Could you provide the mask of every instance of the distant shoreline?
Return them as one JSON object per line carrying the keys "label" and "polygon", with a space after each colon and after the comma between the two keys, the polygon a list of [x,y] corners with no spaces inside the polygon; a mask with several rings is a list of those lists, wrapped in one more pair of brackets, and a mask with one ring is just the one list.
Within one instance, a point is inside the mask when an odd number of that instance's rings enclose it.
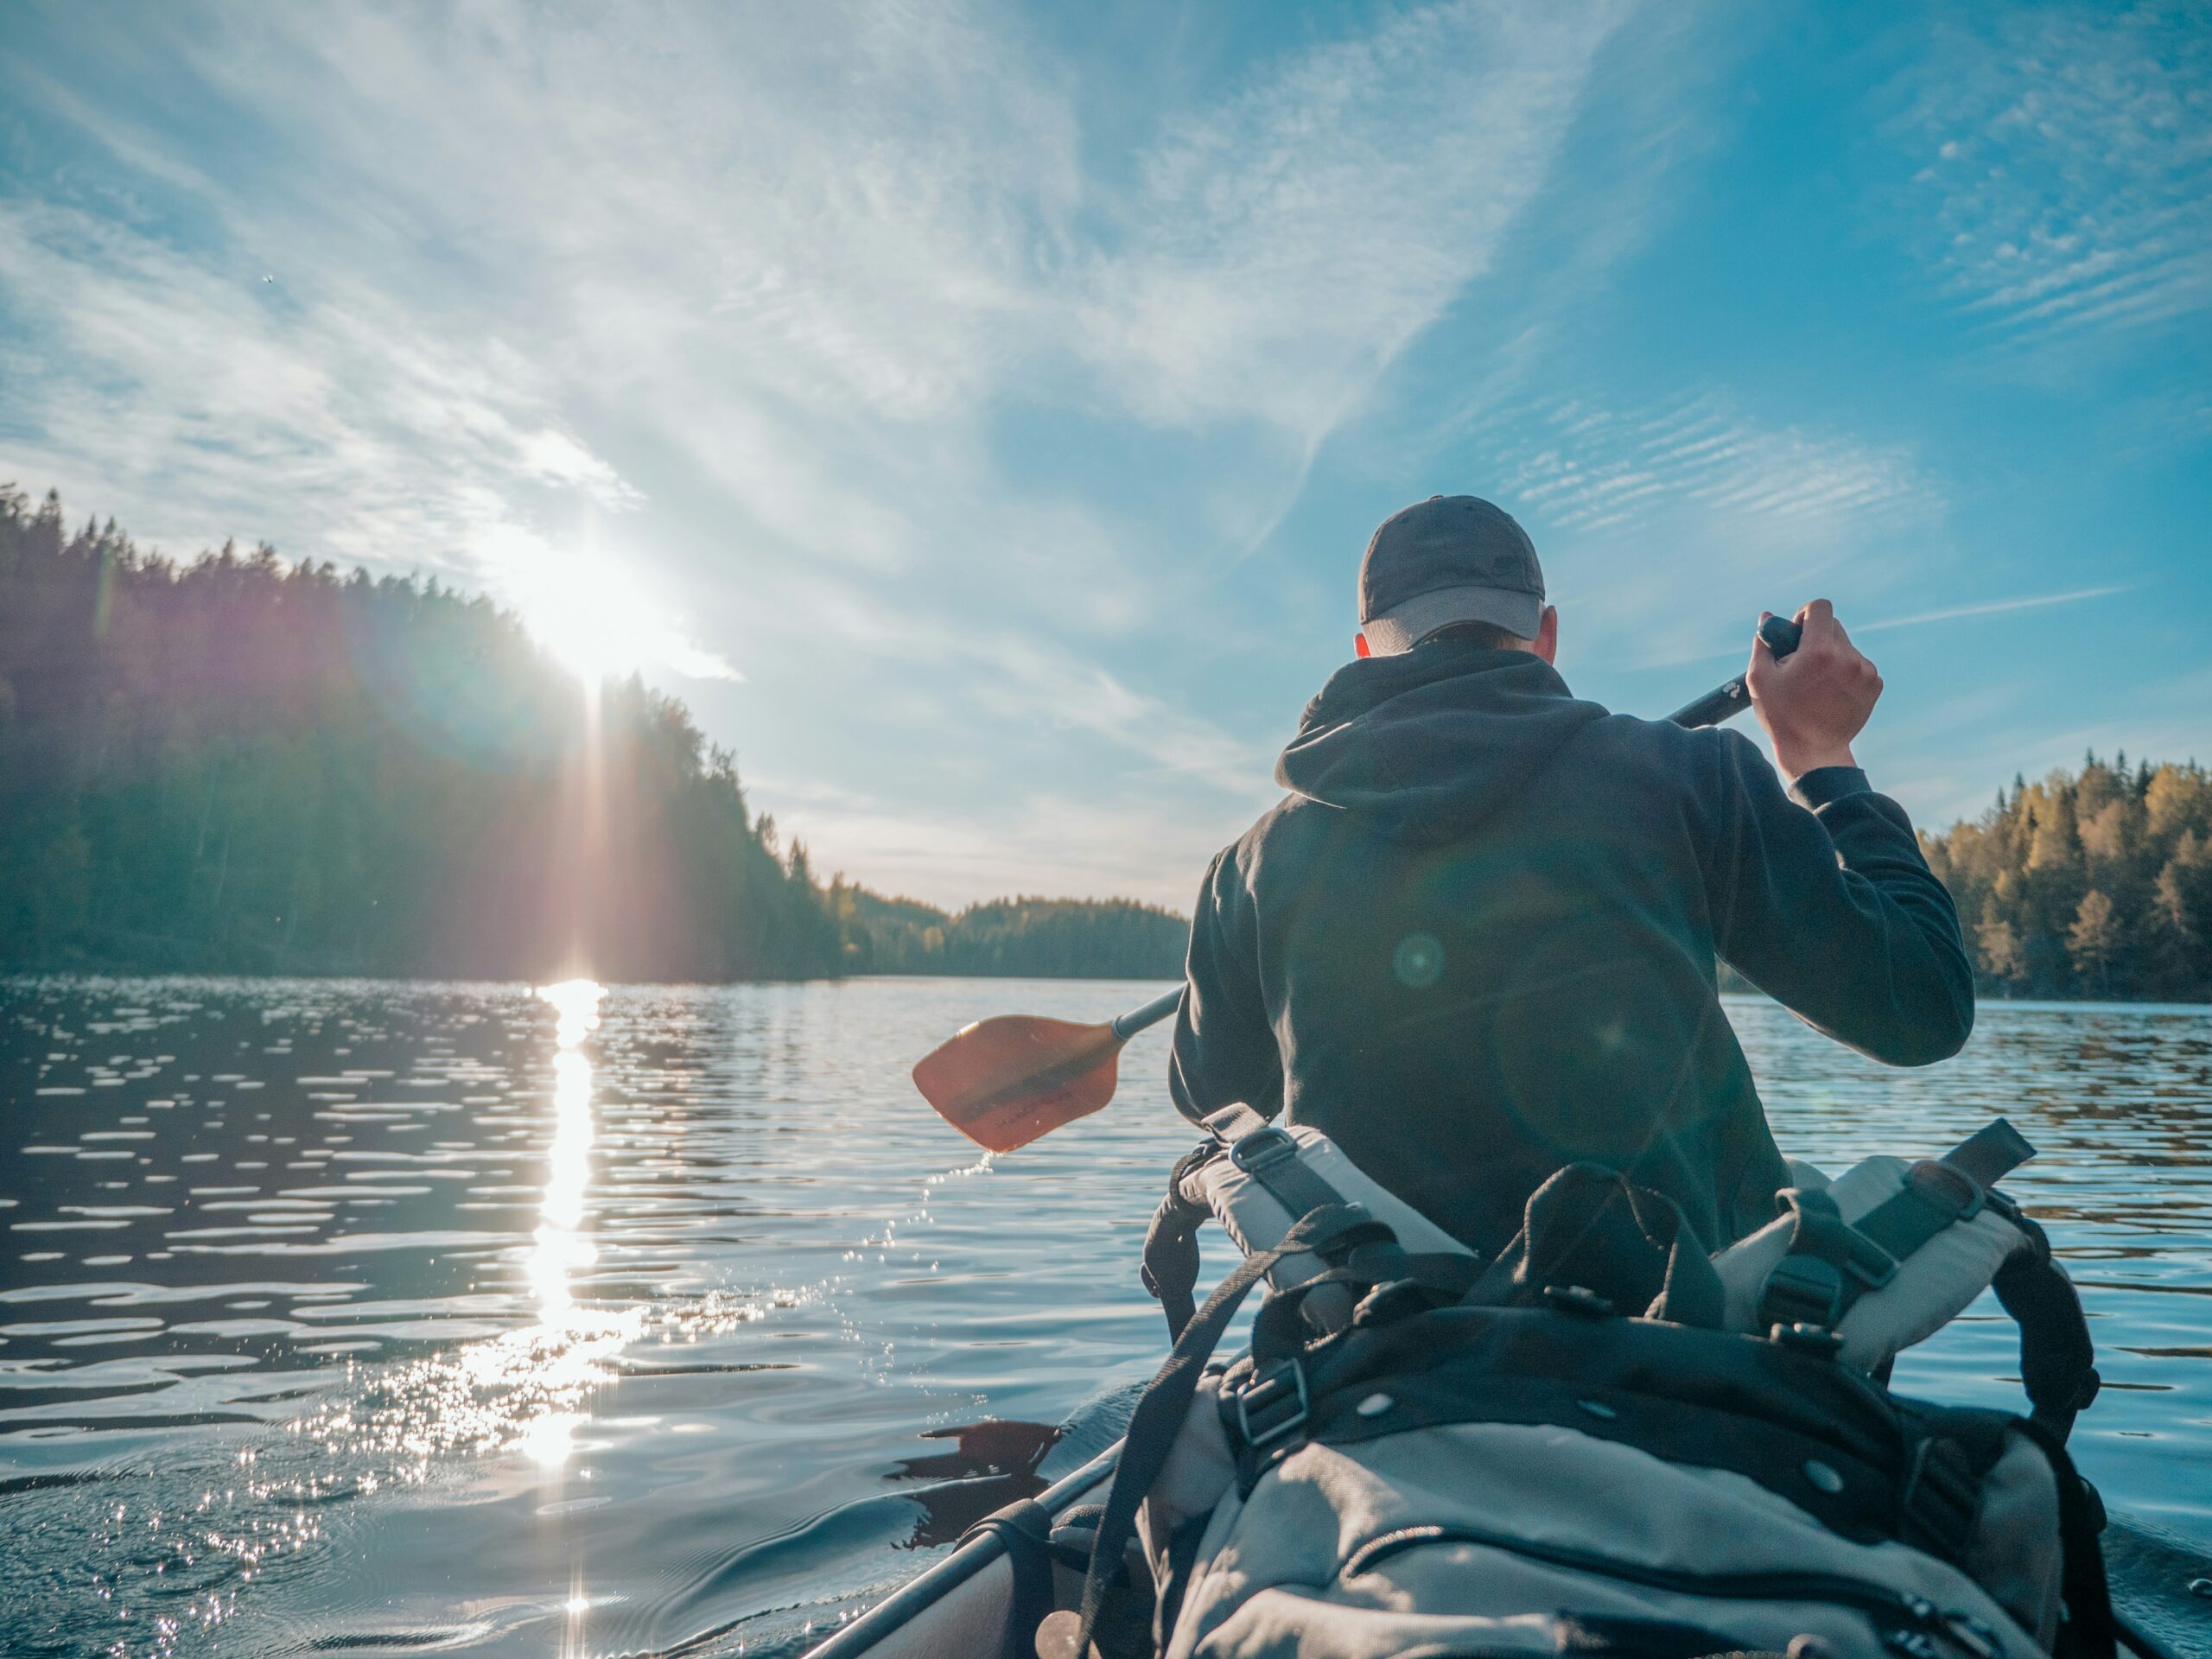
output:
{"label": "distant shoreline", "polygon": [[[352,982],[381,986],[458,987],[505,986],[523,991],[575,972],[569,969],[535,977],[484,977],[385,975],[302,970],[278,973],[149,970],[121,968],[32,968],[0,966],[0,985],[41,981],[84,982],[332,983]],[[901,982],[1002,984],[1020,982],[1071,986],[1121,985],[1156,988],[1178,982],[1179,975],[1057,975],[1011,972],[861,972],[803,978],[758,978],[723,980],[625,979],[607,982],[609,990],[693,988],[710,991],[744,987],[785,988]],[[2171,1014],[2192,1016],[2212,1014],[2212,1001],[2149,999],[2044,998],[1983,995],[1977,1006],[1984,1013],[1996,1010]],[[1775,1001],[1758,989],[1740,987],[1720,991],[1722,1003],[1766,1004]]]}

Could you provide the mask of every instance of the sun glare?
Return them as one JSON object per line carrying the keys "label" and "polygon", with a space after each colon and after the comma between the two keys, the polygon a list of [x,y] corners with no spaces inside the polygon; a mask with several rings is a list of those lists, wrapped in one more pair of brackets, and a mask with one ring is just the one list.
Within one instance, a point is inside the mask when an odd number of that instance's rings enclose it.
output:
{"label": "sun glare", "polygon": [[565,668],[589,685],[658,667],[696,679],[741,679],[723,658],[697,645],[679,627],[639,567],[598,552],[556,546],[529,531],[508,524],[480,537],[475,551],[496,573],[497,585],[535,639]]}
{"label": "sun glare", "polygon": [[563,562],[566,567],[546,571],[518,603],[525,626],[563,666],[589,683],[618,677],[665,663],[671,632],[631,581],[597,562],[578,559]]}

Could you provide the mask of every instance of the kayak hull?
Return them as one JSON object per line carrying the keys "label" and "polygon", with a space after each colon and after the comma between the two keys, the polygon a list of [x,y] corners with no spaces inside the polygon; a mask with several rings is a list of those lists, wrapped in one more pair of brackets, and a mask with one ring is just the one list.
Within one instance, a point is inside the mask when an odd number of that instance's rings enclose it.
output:
{"label": "kayak hull", "polygon": [[[972,1535],[948,1555],[900,1586],[810,1651],[805,1659],[947,1659],[1007,1652],[1014,1633],[1016,1582],[1003,1540],[992,1532]],[[1034,1500],[1057,1522],[1083,1502],[1102,1500],[1120,1453],[1119,1443],[1048,1488]],[[1055,1571],[1056,1603],[1071,1606],[1074,1575]]]}

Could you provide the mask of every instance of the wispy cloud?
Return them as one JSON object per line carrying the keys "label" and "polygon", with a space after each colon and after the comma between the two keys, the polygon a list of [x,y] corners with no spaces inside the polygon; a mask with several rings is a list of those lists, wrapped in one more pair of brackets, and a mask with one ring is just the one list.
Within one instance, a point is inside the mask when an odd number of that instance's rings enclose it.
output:
{"label": "wispy cloud", "polygon": [[[132,456],[175,458],[188,420],[231,453],[221,491],[194,468],[146,484],[143,499],[215,494],[225,514],[296,499],[282,464],[325,505],[275,530],[348,555],[395,541],[398,477],[442,469],[480,487],[470,499],[424,502],[403,538],[430,558],[459,552],[486,499],[524,481],[584,492],[603,508],[635,505],[638,487],[554,408],[582,400],[642,423],[779,545],[880,575],[929,560],[932,499],[988,493],[991,466],[980,423],[1006,394],[1097,397],[1164,425],[1246,423],[1286,433],[1307,453],[1484,264],[1541,183],[1595,54],[1624,7],[1434,5],[1258,66],[1220,105],[1173,117],[1120,183],[1084,176],[1076,110],[1062,71],[957,7],[734,16],[665,7],[597,23],[487,0],[467,24],[353,10],[305,19],[236,7],[200,7],[172,44],[203,93],[282,133],[318,179],[313,202],[290,177],[222,180],[166,163],[162,175],[222,228],[219,246],[194,251],[112,219],[30,227],[34,257],[0,275],[18,296],[79,294],[18,403],[40,412],[32,458],[101,471],[111,500]],[[132,167],[162,155],[123,112],[57,92],[51,108]],[[165,430],[124,429],[112,397],[75,416],[52,402],[86,367]]]}
{"label": "wispy cloud", "polygon": [[1862,633],[1961,619],[2080,603],[2129,591],[2128,585],[2110,585],[2050,594],[2012,597],[1924,612],[1859,625],[1854,631]]}
{"label": "wispy cloud", "polygon": [[465,567],[480,537],[513,522],[517,501],[544,486],[575,491],[617,510],[641,499],[611,466],[563,428],[550,379],[523,356],[496,343],[444,339],[364,283],[336,280],[306,306],[252,276],[187,254],[152,234],[73,207],[0,198],[0,287],[22,331],[1,405],[11,427],[10,464],[33,480],[62,481],[81,505],[98,502],[125,515],[140,534],[183,553],[232,532],[284,534],[292,553],[368,560],[385,566]]}
{"label": "wispy cloud", "polygon": [[1283,428],[1307,451],[1357,407],[1376,376],[1495,257],[1502,237],[1540,188],[1584,91],[1595,54],[1630,8],[1618,3],[1563,8],[1459,2],[1394,16],[1370,36],[1324,43],[1258,78],[1224,107],[1179,123],[1144,159],[1126,242],[1096,262],[1077,310],[1084,350],[1128,404],[1152,419],[1176,424],[1230,416]]}
{"label": "wispy cloud", "polygon": [[1712,514],[1801,530],[1811,526],[1923,515],[1940,504],[1935,489],[1906,454],[1797,428],[1771,429],[1743,416],[1719,393],[1705,391],[1647,406],[1617,410],[1593,397],[1503,409],[1474,434],[1478,443],[1486,438],[1504,468],[1498,489],[1519,511],[1562,529],[1590,533],[1623,524],[1662,503],[1691,504]]}
{"label": "wispy cloud", "polygon": [[1927,251],[1944,287],[1961,303],[2016,336],[2154,324],[2212,308],[2212,40],[2201,6],[2183,1],[2117,7],[2006,7],[1982,12],[1975,23],[1945,23],[1902,89],[1908,111],[1892,129],[1922,159],[1915,181],[1942,239]]}
{"label": "wispy cloud", "polygon": [[[1952,620],[2072,605],[2133,590],[2128,585],[2101,587],[2052,594],[2013,597],[1973,603],[1867,622],[1842,617],[1851,635],[1859,636],[1884,631]],[[1714,651],[1704,651],[1642,661],[1636,665],[1647,670],[1670,667],[1689,663],[1743,658],[1746,647],[1739,644]],[[1955,699],[1949,707],[1955,715],[1970,709],[1986,712],[1989,691],[1985,688],[1967,698]],[[2005,700],[2018,701],[2018,685],[2005,689]]]}

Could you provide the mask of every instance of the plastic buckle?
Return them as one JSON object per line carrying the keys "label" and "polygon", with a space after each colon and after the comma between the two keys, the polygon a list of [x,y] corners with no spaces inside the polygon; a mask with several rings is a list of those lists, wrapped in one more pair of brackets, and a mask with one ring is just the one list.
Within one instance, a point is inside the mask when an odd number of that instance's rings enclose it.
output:
{"label": "plastic buckle", "polygon": [[1819,1256],[1794,1254],[1783,1256],[1770,1271],[1762,1288],[1758,1303],[1760,1317],[1771,1326],[1806,1325],[1831,1326],[1838,1318],[1842,1300],[1841,1276],[1834,1264]]}
{"label": "plastic buckle", "polygon": [[1937,1160],[1923,1160],[1915,1163],[1908,1172],[1907,1181],[1921,1198],[1950,1212],[1950,1219],[1955,1222],[1968,1220],[1979,1214],[1986,1200],[1983,1187],[1973,1177],[1955,1166]]}
{"label": "plastic buckle", "polygon": [[1249,1172],[1295,1157],[1299,1144],[1287,1131],[1277,1126],[1271,1125],[1250,1134],[1237,1141],[1230,1150],[1230,1160],[1239,1167]]}
{"label": "plastic buckle", "polygon": [[[1308,1419],[1311,1401],[1303,1366],[1295,1356],[1272,1363],[1236,1395],[1236,1427],[1248,1446],[1257,1449],[1298,1430]],[[1254,1415],[1273,1419],[1255,1429]],[[1278,1417],[1274,1414],[1286,1405],[1290,1408]]]}

